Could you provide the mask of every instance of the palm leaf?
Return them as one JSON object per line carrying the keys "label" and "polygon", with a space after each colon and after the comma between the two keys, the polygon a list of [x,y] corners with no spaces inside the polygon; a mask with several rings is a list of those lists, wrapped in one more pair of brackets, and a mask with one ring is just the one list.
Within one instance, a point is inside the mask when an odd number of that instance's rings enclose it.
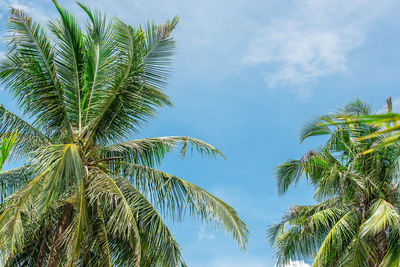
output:
{"label": "palm leaf", "polygon": [[123,163],[121,170],[121,176],[126,177],[130,177],[130,180],[135,187],[141,190],[145,194],[150,194],[152,198],[157,204],[157,205],[165,214],[169,215],[174,219],[181,220],[184,210],[188,210],[191,216],[196,216],[208,223],[214,222],[216,227],[223,226],[226,232],[230,233],[242,249],[244,249],[248,239],[248,230],[245,224],[237,215],[234,209],[216,197],[199,187],[187,181],[167,173],[148,167],[135,164]]}
{"label": "palm leaf", "polygon": [[37,125],[43,128],[47,134],[59,135],[66,131],[72,134],[72,129],[64,99],[64,94],[57,73],[55,65],[55,55],[54,48],[50,43],[43,29],[39,24],[32,22],[31,18],[25,15],[23,11],[17,9],[11,8],[11,16],[9,20],[9,27],[13,33],[12,40],[13,46],[11,46],[5,58],[0,65],[0,77],[5,85],[17,96],[21,106],[28,114],[35,115]]}

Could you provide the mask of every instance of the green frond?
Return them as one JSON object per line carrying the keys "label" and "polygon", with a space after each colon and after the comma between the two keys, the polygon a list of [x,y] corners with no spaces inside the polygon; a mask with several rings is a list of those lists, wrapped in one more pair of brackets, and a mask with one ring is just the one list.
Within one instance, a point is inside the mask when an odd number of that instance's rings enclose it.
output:
{"label": "green frond", "polygon": [[59,13],[60,17],[59,21],[49,23],[49,27],[55,36],[55,38],[57,45],[55,49],[57,54],[57,60],[54,62],[63,87],[65,103],[72,125],[76,129],[80,132],[82,127],[82,123],[83,81],[84,52],[83,45],[83,35],[75,18],[67,11],[59,6],[56,0],[53,1]]}
{"label": "green frond", "polygon": [[360,226],[357,233],[353,239],[349,244],[343,253],[342,253],[337,261],[337,266],[350,267],[366,267],[371,266],[373,262],[376,257],[376,251],[375,244],[371,244],[370,240],[366,238],[361,236],[361,232],[362,224]]}
{"label": "green frond", "polygon": [[160,209],[167,215],[179,220],[183,217],[185,210],[188,210],[190,215],[201,219],[209,224],[213,223],[217,227],[223,226],[225,231],[231,234],[234,239],[243,250],[248,240],[248,230],[244,222],[241,221],[234,209],[216,197],[199,187],[187,181],[167,173],[145,166],[135,164],[123,163],[120,170],[121,176],[129,178],[133,185],[145,194],[149,194]]}
{"label": "green frond", "polygon": [[[151,79],[147,77],[146,70],[146,58],[156,54],[162,62],[163,58],[162,53],[157,50],[157,45],[148,51],[146,47],[145,33],[140,29],[135,29],[116,19],[112,26],[115,32],[115,43],[116,55],[118,59],[115,62],[112,75],[113,78],[103,91],[104,97],[94,106],[90,109],[94,119],[89,118],[90,129],[89,141],[92,137],[106,143],[111,137],[115,140],[125,138],[133,131],[138,131],[140,125],[155,114],[155,108],[170,104],[168,97],[163,93],[159,87],[155,86],[155,82],[151,83]],[[173,28],[167,26],[165,30],[159,30],[156,35],[159,44],[168,39],[169,39],[169,33]],[[158,71],[162,72],[164,68],[160,66]],[[152,59],[154,63],[156,59]]]}
{"label": "green frond", "polygon": [[90,203],[97,202],[97,201],[104,202],[104,213],[107,213],[107,230],[109,234],[125,241],[131,244],[133,251],[131,258],[135,264],[135,266],[139,266],[140,264],[141,247],[140,234],[135,216],[127,200],[114,180],[107,174],[103,171],[97,168],[92,168],[91,173],[92,177],[89,177],[90,181],[88,188],[88,198]]}
{"label": "green frond", "polygon": [[356,234],[355,229],[357,229],[360,223],[360,219],[357,214],[354,210],[350,210],[333,226],[324,240],[319,250],[314,259],[313,266],[328,266],[334,263],[338,254],[339,255],[346,248],[348,243],[351,242]]}
{"label": "green frond", "polygon": [[290,209],[289,213],[285,215],[279,223],[270,226],[267,230],[267,237],[276,249],[277,264],[286,264],[292,260],[297,260],[312,257],[316,254],[319,247],[322,243],[324,238],[336,223],[349,209],[349,208],[342,204],[341,200],[337,199],[333,199],[311,206],[295,206]]}
{"label": "green frond", "polygon": [[33,126],[16,115],[12,113],[7,110],[0,104],[0,136],[5,134],[8,135],[15,131],[18,131],[18,134],[15,139],[14,144],[15,149],[12,156],[15,157],[31,152],[41,146],[49,143],[50,141],[48,137],[46,136]]}
{"label": "green frond", "polygon": [[67,243],[66,249],[67,261],[65,265],[71,267],[76,266],[80,258],[82,245],[84,242],[84,231],[87,226],[89,221],[88,214],[86,196],[85,191],[84,178],[82,178],[80,186],[76,192],[76,195],[73,203],[71,203],[74,207],[77,212],[72,222],[69,226],[64,235],[64,242]]}
{"label": "green frond", "polygon": [[125,179],[121,177],[117,179],[117,184],[126,198],[137,219],[138,228],[141,233],[142,249],[141,266],[153,266],[156,262],[164,266],[169,266],[173,267],[178,266],[182,263],[180,247],[165,224],[160,215],[151,203],[147,200],[145,196]]}
{"label": "green frond", "polygon": [[301,143],[306,139],[313,136],[325,135],[330,134],[332,133],[328,125],[324,124],[322,119],[319,118],[307,123],[302,129],[299,140],[300,140],[300,144]]}
{"label": "green frond", "polygon": [[347,115],[358,115],[356,116],[363,115],[368,115],[372,113],[371,105],[365,102],[363,102],[359,99],[356,99],[356,100],[344,106],[339,112]]}
{"label": "green frond", "polygon": [[17,137],[17,132],[13,133],[8,134],[10,135],[0,135],[0,173],[1,171],[3,166],[7,159],[12,148]]}
{"label": "green frond", "polygon": [[23,166],[25,167],[20,167],[1,172],[0,173],[0,181],[1,191],[0,202],[3,202],[6,198],[7,197],[15,192],[20,188],[22,187],[33,178],[34,172],[34,168],[33,168],[29,166]]}
{"label": "green frond", "polygon": [[115,31],[111,23],[107,20],[105,15],[103,15],[97,10],[92,11],[86,6],[81,3],[78,3],[85,12],[89,19],[86,36],[84,41],[86,49],[85,58],[85,73],[83,86],[83,100],[84,126],[98,114],[93,112],[92,105],[95,106],[103,102],[106,95],[104,92],[113,80],[115,68],[116,68],[114,63],[118,60],[117,54],[118,50],[115,49]]}
{"label": "green frond", "polygon": [[400,215],[397,208],[390,203],[383,199],[378,199],[372,203],[369,212],[370,214],[368,220],[366,220],[363,226],[361,233],[363,235],[373,236],[377,234],[377,233],[381,231],[385,231],[389,229],[397,229],[400,222]]}
{"label": "green frond", "polygon": [[387,252],[380,266],[384,267],[385,266],[399,266],[400,264],[400,245],[399,247],[400,239],[400,233],[398,229],[391,229],[391,230],[387,232],[389,233],[388,238],[388,247]]}
{"label": "green frond", "polygon": [[[39,195],[36,203],[41,212],[45,211],[54,203],[66,196],[70,194],[71,190],[78,188],[83,175],[83,166],[78,147],[74,144],[63,144],[61,145],[52,145],[35,155],[34,165],[40,166],[49,170],[45,178],[42,182],[42,187],[43,191]],[[68,176],[68,180],[64,178]]]}
{"label": "green frond", "polygon": [[166,154],[176,149],[180,151],[182,158],[184,158],[188,149],[193,153],[194,149],[203,156],[220,156],[224,157],[222,153],[218,149],[207,143],[198,139],[188,137],[171,136],[167,137],[158,137],[133,140],[108,146],[102,149],[105,158],[116,158],[131,163],[138,163],[148,166],[155,166],[159,165]]}
{"label": "green frond", "polygon": [[92,266],[102,266],[109,267],[113,266],[111,258],[111,254],[108,236],[107,235],[107,231],[105,222],[102,210],[99,201],[97,201],[93,208],[93,212],[91,216],[94,240],[93,244],[91,246],[92,255],[94,255],[90,258],[89,265]]}
{"label": "green frond", "polygon": [[304,171],[302,162],[299,160],[287,160],[287,161],[279,165],[276,170],[275,175],[277,181],[278,193],[280,194],[284,194],[288,189],[290,185],[296,185],[299,181]]}
{"label": "green frond", "polygon": [[23,11],[17,9],[11,8],[9,22],[9,27],[12,34],[11,45],[5,59],[0,62],[0,77],[3,83],[17,98],[22,108],[28,113],[36,118],[35,123],[39,128],[42,128],[47,135],[60,135],[66,131],[71,134],[72,130],[64,100],[64,93],[58,77],[55,65],[55,52],[43,29],[38,23],[32,22],[31,18],[25,15]]}
{"label": "green frond", "polygon": [[147,23],[145,30],[145,34],[144,61],[145,81],[147,86],[161,89],[165,86],[171,70],[170,67],[175,50],[175,41],[170,36],[171,33],[175,28],[179,20],[177,16],[170,21],[169,19],[165,24],[158,25]]}
{"label": "green frond", "polygon": [[46,171],[40,174],[25,186],[9,197],[7,200],[5,208],[0,215],[0,239],[2,243],[0,247],[0,257],[4,258],[9,257],[20,251],[19,250],[24,247],[24,238],[25,234],[24,223],[26,219],[26,215],[36,212],[32,208],[31,204],[40,191],[41,181],[47,173]]}

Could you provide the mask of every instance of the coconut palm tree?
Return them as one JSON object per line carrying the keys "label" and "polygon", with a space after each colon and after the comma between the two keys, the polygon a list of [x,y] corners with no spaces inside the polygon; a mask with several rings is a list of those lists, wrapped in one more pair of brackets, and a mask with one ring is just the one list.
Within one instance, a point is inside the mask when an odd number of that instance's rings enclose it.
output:
{"label": "coconut palm tree", "polygon": [[34,22],[21,10],[11,8],[8,24],[11,34],[6,58],[0,62],[0,79],[16,98],[23,112],[31,117],[31,124],[1,106],[0,113],[0,134],[8,133],[13,129],[18,129],[12,156],[26,158],[26,165],[11,172],[14,180],[29,180],[26,184],[0,205],[0,253],[4,266],[177,266],[183,264],[180,247],[163,221],[164,216],[180,221],[187,214],[208,223],[212,223],[230,233],[243,250],[247,241],[248,230],[233,208],[206,191],[188,181],[157,169],[165,154],[179,148],[183,158],[188,150],[196,151],[205,156],[223,156],[216,148],[198,139],[178,136],[132,139],[143,124],[154,115],[156,108],[172,104],[163,91],[170,73],[169,65],[174,52],[174,41],[170,36],[178,21],[177,17],[159,26],[152,24],[135,28],[117,19],[108,20],[99,12],[79,4],[88,17],[87,29],[83,30],[72,15],[54,1],[59,14],[59,20],[49,22],[48,27],[52,35],[51,39],[39,23]]}
{"label": "coconut palm tree", "polygon": [[295,206],[290,209],[280,222],[268,228],[267,234],[276,249],[277,264],[281,265],[295,259],[313,259],[313,266],[400,266],[400,219],[399,170],[400,146],[397,142],[394,146],[380,147],[367,154],[362,153],[372,147],[379,137],[371,138],[361,141],[360,138],[378,132],[380,128],[353,120],[348,123],[336,124],[338,116],[349,117],[366,116],[371,113],[370,107],[359,100],[348,105],[337,113],[323,116],[307,125],[301,135],[300,141],[313,136],[325,135],[329,137],[327,143],[315,150],[311,150],[298,160],[289,160],[278,166],[276,174],[279,193],[284,194],[291,185],[296,185],[303,175],[316,190],[314,197],[317,203],[313,205]]}

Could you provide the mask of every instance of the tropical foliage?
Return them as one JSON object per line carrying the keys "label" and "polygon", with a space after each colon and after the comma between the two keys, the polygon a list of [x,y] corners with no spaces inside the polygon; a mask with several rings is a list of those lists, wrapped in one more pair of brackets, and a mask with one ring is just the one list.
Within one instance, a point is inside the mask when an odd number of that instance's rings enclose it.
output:
{"label": "tropical foliage", "polygon": [[393,113],[392,104],[392,99],[393,98],[389,97],[386,102],[387,106],[386,108],[386,112],[381,112],[373,114],[361,115],[362,116],[342,115],[336,116],[337,122],[338,124],[358,122],[366,123],[380,128],[380,130],[365,136],[359,138],[363,140],[379,136],[382,138],[376,138],[375,144],[369,149],[362,153],[369,153],[374,150],[378,147],[386,146],[394,144],[400,140],[400,114],[396,113]]}
{"label": "tropical foliage", "polygon": [[[223,156],[216,148],[200,140],[188,137],[161,137],[132,140],[132,136],[139,131],[141,126],[155,114],[156,108],[172,104],[163,91],[170,73],[170,64],[174,51],[174,41],[170,36],[178,21],[177,17],[161,25],[148,24],[144,27],[132,27],[117,19],[109,20],[99,12],[80,4],[88,18],[87,28],[82,29],[74,17],[54,1],[60,19],[49,22],[50,38],[42,26],[34,21],[21,10],[11,8],[9,22],[10,42],[5,59],[0,62],[0,80],[16,98],[22,111],[30,117],[31,124],[1,106],[0,111],[0,134],[8,134],[14,129],[18,129],[13,152],[13,157],[26,159],[26,165],[6,173],[14,182],[27,181],[19,190],[9,196],[0,206],[0,253],[4,266],[177,266],[183,264],[180,247],[163,221],[164,215],[179,221],[187,214],[223,228],[244,248],[247,241],[248,230],[233,208],[201,188],[183,179],[156,169],[167,153],[179,148],[183,158],[188,150],[198,152],[206,156]],[[6,179],[3,173],[0,179]]]}
{"label": "tropical foliage", "polygon": [[3,136],[0,136],[0,177],[1,189],[0,202],[4,201],[6,195],[11,193],[12,192],[17,188],[20,186],[22,181],[19,183],[15,183],[17,182],[12,179],[13,178],[7,174],[11,172],[7,172],[3,173],[1,171],[3,167],[4,164],[8,158],[11,150],[15,141],[17,134],[16,132],[8,134],[9,135],[3,134]]}
{"label": "tropical foliage", "polygon": [[[290,186],[297,184],[303,175],[309,184],[315,188],[316,205],[294,206],[282,218],[281,222],[269,227],[267,233],[268,237],[275,247],[278,265],[283,265],[291,260],[302,259],[313,259],[313,266],[400,266],[400,232],[399,227],[400,221],[399,168],[400,146],[397,142],[390,146],[379,146],[367,153],[362,153],[370,149],[386,136],[376,135],[382,128],[354,119],[372,114],[369,105],[356,100],[334,114],[323,116],[305,126],[300,139],[302,141],[310,137],[324,135],[328,137],[328,141],[322,146],[308,152],[298,160],[288,160],[277,167],[276,175],[279,193],[284,194]],[[337,124],[343,121],[336,118],[353,118],[345,123]]]}

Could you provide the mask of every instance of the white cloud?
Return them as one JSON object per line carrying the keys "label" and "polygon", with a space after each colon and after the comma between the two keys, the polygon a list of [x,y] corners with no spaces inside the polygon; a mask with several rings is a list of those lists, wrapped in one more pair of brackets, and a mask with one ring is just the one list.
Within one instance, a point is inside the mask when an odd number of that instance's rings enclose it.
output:
{"label": "white cloud", "polygon": [[311,266],[303,261],[291,261],[287,264],[283,266],[286,267],[309,267]]}
{"label": "white cloud", "polygon": [[[271,267],[271,266],[266,259],[260,257],[248,255],[240,257],[241,256],[233,256],[220,258],[212,260],[210,263],[207,263],[207,266],[214,267]],[[303,261],[291,261],[287,264],[283,266],[285,267],[311,267],[311,266]]]}
{"label": "white cloud", "polygon": [[217,237],[215,235],[208,231],[206,229],[204,225],[203,224],[200,228],[200,231],[198,232],[197,241],[199,242],[205,240],[213,240]]}
{"label": "white cloud", "polygon": [[266,74],[265,79],[268,85],[272,88],[282,85],[295,88],[298,94],[305,96],[310,93],[309,84],[315,82],[318,78],[337,73],[343,73],[348,71],[348,59],[350,52],[364,43],[367,36],[368,30],[373,21],[382,16],[394,2],[390,0],[379,1],[359,0],[348,1],[342,0],[328,0],[324,1],[308,0],[295,1],[292,12],[286,17],[274,19],[271,24],[262,28],[256,37],[250,43],[247,55],[244,59],[244,63],[261,65],[265,64],[270,70]]}
{"label": "white cloud", "polygon": [[[48,20],[48,10],[44,10],[50,6],[50,5],[44,7],[39,3],[42,1],[38,1],[16,0],[0,0],[0,12],[1,16],[0,18],[4,19],[4,15],[8,15],[9,8],[12,7],[19,9],[24,10],[26,14],[30,16],[39,21],[44,22]],[[43,3],[50,4],[47,1]]]}

